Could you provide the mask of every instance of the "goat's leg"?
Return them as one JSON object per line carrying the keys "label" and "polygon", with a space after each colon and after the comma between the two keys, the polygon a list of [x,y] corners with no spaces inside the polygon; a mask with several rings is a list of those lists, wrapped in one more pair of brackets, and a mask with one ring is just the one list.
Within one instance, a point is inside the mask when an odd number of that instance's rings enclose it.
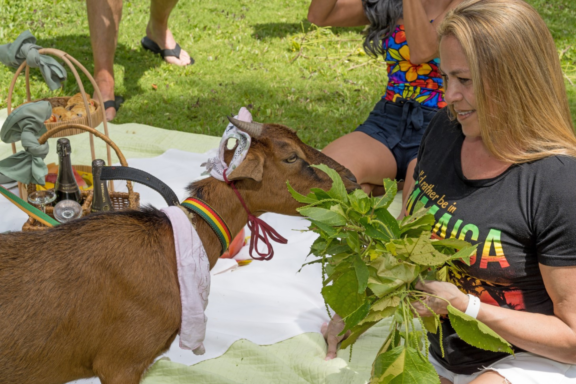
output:
{"label": "goat's leg", "polygon": [[98,376],[103,384],[139,384],[144,373],[153,362],[157,356],[169,349],[177,334],[177,331],[173,331],[171,335],[162,341],[159,337],[156,343],[157,347],[147,353],[140,347],[132,345],[126,345],[122,348],[119,348],[115,353],[109,350],[101,357],[97,357],[94,361],[93,366],[93,370],[96,376]]}
{"label": "goat's leg", "polygon": [[94,366],[94,371],[99,378],[102,384],[139,384],[144,372],[152,362],[153,358],[147,360],[144,362],[121,367],[113,364],[107,364],[107,362],[100,362],[102,363]]}
{"label": "goat's leg", "polygon": [[99,377],[102,384],[139,384],[143,372],[136,373],[128,372],[122,373],[114,375],[116,376],[110,377],[105,378],[103,377]]}

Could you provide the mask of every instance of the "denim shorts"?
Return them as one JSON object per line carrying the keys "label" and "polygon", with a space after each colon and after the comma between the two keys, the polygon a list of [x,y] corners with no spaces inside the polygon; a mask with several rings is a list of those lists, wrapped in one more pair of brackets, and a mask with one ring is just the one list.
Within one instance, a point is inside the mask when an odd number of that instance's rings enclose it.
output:
{"label": "denim shorts", "polygon": [[411,161],[417,157],[419,146],[424,133],[431,120],[439,109],[432,108],[423,106],[419,103],[412,99],[400,99],[399,101],[393,102],[381,99],[376,105],[365,122],[359,126],[356,130],[364,133],[384,144],[392,152],[397,164],[397,170],[396,179],[399,180],[405,179],[408,165]]}

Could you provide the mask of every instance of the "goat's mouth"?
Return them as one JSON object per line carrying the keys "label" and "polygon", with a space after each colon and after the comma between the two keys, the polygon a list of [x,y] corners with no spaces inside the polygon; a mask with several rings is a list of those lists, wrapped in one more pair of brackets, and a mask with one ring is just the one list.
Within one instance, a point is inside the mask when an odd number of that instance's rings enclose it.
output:
{"label": "goat's mouth", "polygon": [[353,192],[353,191],[361,188],[361,186],[357,183],[357,179],[356,178],[350,171],[346,169],[346,174],[343,178],[347,180],[354,185],[346,186],[346,191],[349,193]]}

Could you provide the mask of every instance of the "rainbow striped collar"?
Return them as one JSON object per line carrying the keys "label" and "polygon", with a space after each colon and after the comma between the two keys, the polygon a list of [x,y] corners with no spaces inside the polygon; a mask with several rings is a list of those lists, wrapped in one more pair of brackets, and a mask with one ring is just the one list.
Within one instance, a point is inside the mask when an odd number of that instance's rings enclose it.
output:
{"label": "rainbow striped collar", "polygon": [[204,219],[216,234],[221,244],[223,253],[227,250],[231,242],[231,236],[229,228],[223,219],[205,202],[196,198],[187,198],[181,205],[197,214]]}

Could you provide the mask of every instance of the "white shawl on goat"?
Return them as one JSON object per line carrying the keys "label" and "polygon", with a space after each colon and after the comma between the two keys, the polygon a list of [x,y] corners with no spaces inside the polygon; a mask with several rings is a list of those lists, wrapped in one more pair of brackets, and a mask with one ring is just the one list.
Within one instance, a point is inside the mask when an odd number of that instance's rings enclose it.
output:
{"label": "white shawl on goat", "polygon": [[180,331],[180,347],[184,349],[190,349],[197,355],[205,354],[203,343],[205,336],[207,318],[204,313],[207,305],[210,288],[210,267],[208,258],[202,243],[195,229],[186,215],[179,207],[172,206],[161,210],[167,215],[171,222],[174,235],[178,276],[182,308],[182,317]]}

